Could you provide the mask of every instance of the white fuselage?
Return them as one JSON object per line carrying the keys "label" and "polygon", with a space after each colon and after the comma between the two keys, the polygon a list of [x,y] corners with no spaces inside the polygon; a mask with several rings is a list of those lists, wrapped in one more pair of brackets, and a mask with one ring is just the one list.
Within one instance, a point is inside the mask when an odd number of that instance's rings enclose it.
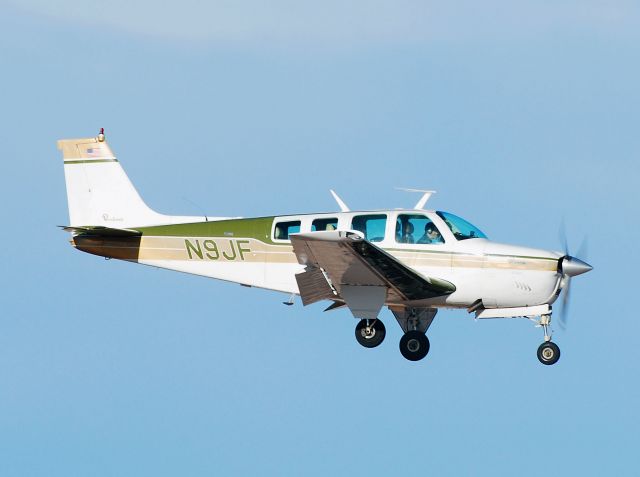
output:
{"label": "white fuselage", "polygon": [[[388,211],[352,212],[282,216],[273,218],[271,228],[262,236],[258,233],[253,236],[239,234],[231,230],[221,236],[154,236],[152,232],[142,237],[138,262],[145,264],[288,293],[299,294],[295,275],[304,271],[304,266],[299,264],[288,239],[276,239],[274,228],[277,223],[300,222],[299,232],[311,232],[314,221],[329,217],[337,218],[337,230],[351,230],[353,217],[369,214],[385,214],[387,221],[383,239],[374,242],[377,246],[426,277],[436,277],[454,283],[457,291],[449,295],[422,301],[415,304],[442,307],[468,307],[480,299],[487,308],[524,307],[551,303],[556,299],[562,276],[557,272],[558,261],[562,255],[556,252],[497,243],[483,238],[458,240],[438,215],[431,211]],[[445,242],[437,244],[399,243],[396,231],[396,219],[399,214],[423,214],[439,227]]]}

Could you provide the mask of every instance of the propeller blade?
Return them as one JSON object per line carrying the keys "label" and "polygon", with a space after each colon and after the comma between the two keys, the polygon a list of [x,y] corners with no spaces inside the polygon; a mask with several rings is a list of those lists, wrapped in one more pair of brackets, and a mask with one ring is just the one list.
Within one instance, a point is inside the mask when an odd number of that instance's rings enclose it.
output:
{"label": "propeller blade", "polygon": [[570,255],[569,252],[568,240],[567,239],[565,223],[564,219],[562,219],[559,229],[559,240],[564,251],[565,255]]}
{"label": "propeller blade", "polygon": [[588,260],[588,238],[589,237],[585,236],[582,241],[579,248],[578,249],[576,256],[581,258],[585,260]]}
{"label": "propeller blade", "polygon": [[564,294],[560,311],[559,322],[560,326],[563,330],[567,329],[570,300],[571,280],[570,276],[565,275],[566,282],[563,290]]}

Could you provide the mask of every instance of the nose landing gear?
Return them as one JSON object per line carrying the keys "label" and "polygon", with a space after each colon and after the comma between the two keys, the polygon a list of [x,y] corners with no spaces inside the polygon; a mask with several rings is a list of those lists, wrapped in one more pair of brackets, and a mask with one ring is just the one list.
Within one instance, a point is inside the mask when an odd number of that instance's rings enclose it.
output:
{"label": "nose landing gear", "polygon": [[551,325],[551,314],[541,315],[538,325],[542,327],[544,331],[544,342],[538,347],[537,356],[540,362],[545,365],[553,365],[560,359],[560,350],[558,346],[551,341],[552,336]]}

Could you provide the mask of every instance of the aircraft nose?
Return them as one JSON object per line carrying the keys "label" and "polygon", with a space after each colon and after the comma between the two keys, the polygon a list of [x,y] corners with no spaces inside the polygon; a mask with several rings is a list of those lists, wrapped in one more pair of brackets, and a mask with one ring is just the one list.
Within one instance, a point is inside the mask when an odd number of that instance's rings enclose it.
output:
{"label": "aircraft nose", "polygon": [[573,277],[590,271],[594,268],[587,263],[577,258],[566,255],[560,259],[559,270],[563,275],[567,275]]}

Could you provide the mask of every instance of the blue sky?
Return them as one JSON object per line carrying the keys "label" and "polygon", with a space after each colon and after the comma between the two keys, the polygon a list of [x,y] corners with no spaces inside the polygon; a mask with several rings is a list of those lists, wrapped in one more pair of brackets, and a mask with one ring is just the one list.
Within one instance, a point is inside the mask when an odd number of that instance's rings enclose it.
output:
{"label": "blue sky", "polygon": [[[6,173],[0,195],[4,204],[3,263],[4,312],[0,322],[0,474],[25,476],[114,475],[393,475],[430,472],[436,475],[631,475],[637,474],[639,334],[635,302],[638,181],[640,85],[640,12],[635,2],[482,2],[365,2],[309,4],[296,2],[212,2],[204,7],[193,1],[167,7],[150,2],[49,2],[29,0],[0,5],[1,102],[0,123]],[[569,328],[553,335],[563,354],[557,366],[543,367],[534,355],[543,333],[524,320],[475,321],[462,311],[441,311],[429,332],[432,348],[426,360],[412,364],[401,357],[397,345],[401,333],[386,310],[387,341],[374,351],[361,348],[353,338],[354,319],[345,311],[323,314],[321,305],[283,307],[284,295],[94,257],[74,251],[57,227],[68,221],[61,159],[54,143],[59,138],[93,136],[101,127],[145,201],[164,213],[245,216],[336,210],[327,189],[334,188],[353,209],[411,206],[418,199],[394,187],[436,188],[430,205],[465,216],[497,241],[559,250],[558,228],[564,219],[573,251],[587,235],[593,272],[574,280]]]}

